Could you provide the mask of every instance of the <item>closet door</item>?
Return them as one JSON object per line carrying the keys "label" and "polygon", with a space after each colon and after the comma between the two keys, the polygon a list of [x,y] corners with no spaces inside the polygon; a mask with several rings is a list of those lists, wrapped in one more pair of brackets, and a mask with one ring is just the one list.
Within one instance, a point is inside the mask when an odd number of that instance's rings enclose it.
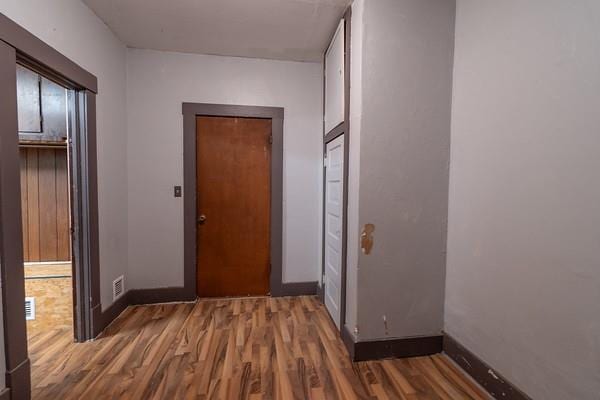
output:
{"label": "closet door", "polygon": [[344,171],[344,134],[326,144],[326,159],[325,180],[326,184],[325,191],[325,257],[324,280],[324,291],[325,305],[336,325],[340,328],[342,273],[343,239],[344,235],[343,228],[343,205],[344,183],[343,175]]}
{"label": "closet door", "polygon": [[344,48],[345,42],[344,38],[345,34],[344,24],[344,20],[342,20],[335,33],[331,43],[325,55],[325,113],[324,117],[325,121],[325,134],[329,133],[331,130],[344,121],[345,113],[345,99],[344,86],[345,78],[344,63],[345,55]]}

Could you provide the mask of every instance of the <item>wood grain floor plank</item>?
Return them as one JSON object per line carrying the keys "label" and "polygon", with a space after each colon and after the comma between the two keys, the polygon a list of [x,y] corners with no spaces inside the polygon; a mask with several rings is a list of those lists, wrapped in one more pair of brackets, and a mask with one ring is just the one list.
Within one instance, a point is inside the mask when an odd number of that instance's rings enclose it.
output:
{"label": "wood grain floor plank", "polygon": [[312,296],[282,298],[205,299],[193,303],[167,304],[129,307],[96,341],[80,344],[74,343],[70,331],[47,331],[30,339],[33,398],[41,400],[54,399],[185,400],[232,399],[273,400],[376,400],[393,400],[488,399],[487,395],[444,355],[398,360],[387,360],[352,363],[336,330],[323,305]]}

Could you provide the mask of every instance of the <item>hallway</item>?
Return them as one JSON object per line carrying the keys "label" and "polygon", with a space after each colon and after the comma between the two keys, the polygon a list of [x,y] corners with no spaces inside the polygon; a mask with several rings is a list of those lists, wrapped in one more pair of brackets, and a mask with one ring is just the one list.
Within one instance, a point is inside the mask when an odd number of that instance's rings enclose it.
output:
{"label": "hallway", "polygon": [[192,303],[129,307],[96,341],[74,345],[68,333],[59,331],[42,334],[32,339],[31,347],[33,399],[312,399],[488,399],[443,355],[409,359],[351,363],[341,340],[323,306],[314,297],[260,298],[204,300]]}

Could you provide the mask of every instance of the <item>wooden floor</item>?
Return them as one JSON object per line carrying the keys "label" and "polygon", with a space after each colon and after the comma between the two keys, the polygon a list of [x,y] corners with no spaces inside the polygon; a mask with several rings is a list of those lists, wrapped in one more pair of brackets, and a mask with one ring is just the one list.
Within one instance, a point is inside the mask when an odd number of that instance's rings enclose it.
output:
{"label": "wooden floor", "polygon": [[203,300],[193,304],[173,304],[130,307],[108,329],[99,340],[82,344],[73,344],[71,335],[60,330],[37,335],[30,342],[34,399],[325,399],[489,399],[475,386],[444,356],[357,363],[352,364],[334,327],[322,305],[313,297],[262,298]]}

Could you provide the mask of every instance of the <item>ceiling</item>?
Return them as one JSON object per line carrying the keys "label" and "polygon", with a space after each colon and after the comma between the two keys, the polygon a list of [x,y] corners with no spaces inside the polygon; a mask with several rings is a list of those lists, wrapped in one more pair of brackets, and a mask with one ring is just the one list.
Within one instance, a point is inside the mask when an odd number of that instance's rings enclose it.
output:
{"label": "ceiling", "polygon": [[321,61],[322,55],[337,24],[351,0],[83,0],[110,28],[128,47],[194,53],[301,61]]}

